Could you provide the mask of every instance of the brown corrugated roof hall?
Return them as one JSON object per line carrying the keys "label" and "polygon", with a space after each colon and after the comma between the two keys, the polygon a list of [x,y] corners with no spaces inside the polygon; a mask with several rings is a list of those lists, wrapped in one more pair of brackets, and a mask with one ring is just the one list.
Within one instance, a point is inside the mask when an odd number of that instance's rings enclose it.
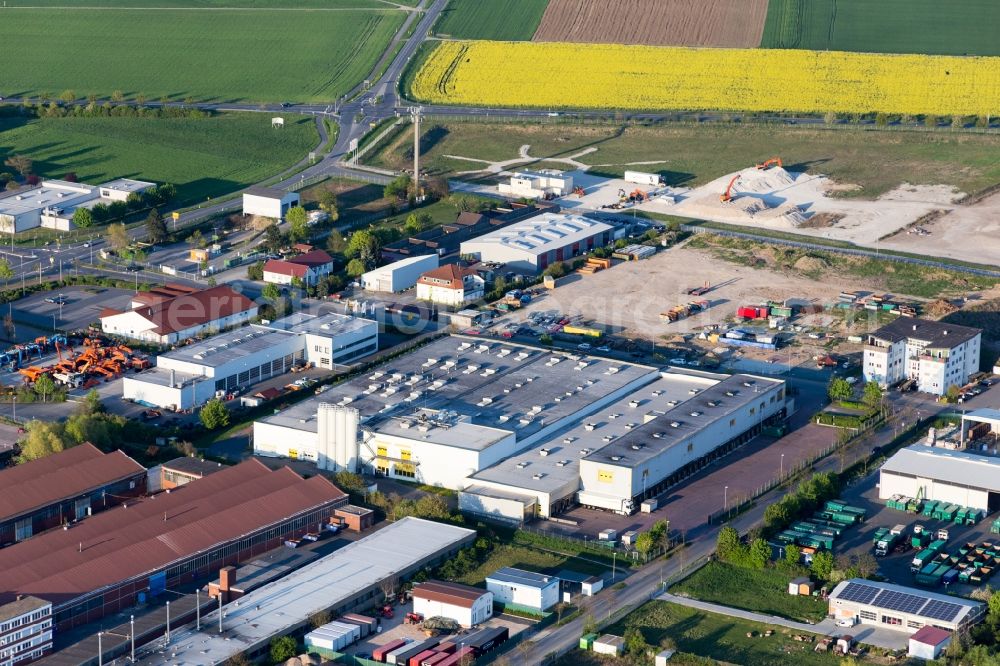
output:
{"label": "brown corrugated roof hall", "polygon": [[318,529],[331,518],[335,508],[347,503],[349,497],[321,475],[304,479],[287,467],[272,471],[258,461],[250,460],[156,496],[134,500],[82,522],[68,530],[55,530],[0,551],[0,604],[28,594],[53,601],[56,627],[63,630],[133,606],[138,600],[157,596],[166,589],[203,577],[214,576],[222,566],[244,562],[281,544],[285,539]]}
{"label": "brown corrugated roof hall", "polygon": [[119,450],[105,454],[90,443],[85,443],[54,454],[0,471],[0,546],[25,539],[45,530],[83,518],[90,514],[120,504],[124,498],[142,494],[146,491],[146,468]]}

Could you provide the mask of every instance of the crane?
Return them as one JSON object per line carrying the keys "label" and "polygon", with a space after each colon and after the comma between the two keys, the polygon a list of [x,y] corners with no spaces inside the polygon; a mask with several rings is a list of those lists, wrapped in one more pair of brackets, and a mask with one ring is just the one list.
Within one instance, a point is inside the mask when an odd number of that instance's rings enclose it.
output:
{"label": "crane", "polygon": [[740,177],[738,173],[737,175],[732,178],[723,194],[720,195],[720,201],[724,203],[733,200],[732,191],[734,186]]}
{"label": "crane", "polygon": [[774,157],[756,165],[757,170],[766,170],[772,166],[783,167],[782,161],[780,157]]}

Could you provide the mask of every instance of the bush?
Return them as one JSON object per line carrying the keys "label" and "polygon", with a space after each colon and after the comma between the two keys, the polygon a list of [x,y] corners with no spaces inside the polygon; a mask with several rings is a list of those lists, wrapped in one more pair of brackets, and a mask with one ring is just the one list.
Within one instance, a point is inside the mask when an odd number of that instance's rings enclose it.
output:
{"label": "bush", "polygon": [[296,656],[298,651],[298,645],[295,639],[289,636],[282,636],[272,639],[270,646],[270,656],[272,661],[276,664],[284,662]]}

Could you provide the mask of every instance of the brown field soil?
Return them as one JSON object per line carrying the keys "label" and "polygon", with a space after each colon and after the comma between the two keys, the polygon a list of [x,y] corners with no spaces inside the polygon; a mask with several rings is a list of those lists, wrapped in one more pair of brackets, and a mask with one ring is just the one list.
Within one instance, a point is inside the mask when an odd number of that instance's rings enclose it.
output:
{"label": "brown field soil", "polygon": [[761,44],[769,0],[604,0],[550,0],[532,41],[634,44],[661,46],[694,46],[756,48]]}

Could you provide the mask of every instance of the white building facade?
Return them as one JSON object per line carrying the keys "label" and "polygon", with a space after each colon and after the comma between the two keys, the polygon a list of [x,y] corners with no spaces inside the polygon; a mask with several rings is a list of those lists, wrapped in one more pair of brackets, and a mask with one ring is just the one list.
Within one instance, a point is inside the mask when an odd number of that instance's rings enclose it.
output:
{"label": "white building facade", "polygon": [[289,209],[300,204],[300,195],[296,192],[290,192],[275,188],[258,186],[249,188],[243,193],[243,214],[248,215],[257,215],[274,219],[279,221],[283,220]]}
{"label": "white building facade", "polygon": [[492,617],[494,596],[492,592],[459,584],[441,581],[431,580],[414,586],[412,592],[415,613],[421,614],[426,618],[438,616],[450,618],[464,628],[476,626]]}
{"label": "white building facade", "polygon": [[505,567],[486,577],[487,589],[492,592],[496,601],[505,604],[510,604],[537,611],[545,611],[559,602],[560,580],[554,577],[511,567]]}
{"label": "white building facade", "polygon": [[906,317],[900,318],[868,335],[864,352],[863,374],[866,381],[874,381],[885,388],[906,380],[916,380],[918,390],[936,395],[944,395],[951,386],[961,387],[969,381],[970,376],[979,371],[982,330],[947,323]]}
{"label": "white building facade", "polygon": [[391,293],[398,293],[414,287],[421,275],[439,267],[439,258],[437,254],[429,254],[411,257],[394,262],[365,273],[361,276],[360,281],[362,288],[368,291]]}
{"label": "white building facade", "polygon": [[450,264],[428,272],[420,276],[416,285],[418,299],[430,301],[442,305],[458,308],[483,298],[485,293],[485,281],[473,269],[464,269],[454,264]]}
{"label": "white building facade", "polygon": [[37,659],[51,650],[53,645],[52,612],[52,604],[45,600],[32,596],[28,596],[0,606],[0,666],[12,666]]}
{"label": "white building facade", "polygon": [[916,497],[978,509],[991,513],[1000,507],[1000,459],[963,451],[957,451],[918,444],[900,450],[887,461],[880,470],[879,499],[888,499],[896,495]]}
{"label": "white building facade", "polygon": [[543,199],[566,196],[573,191],[573,178],[561,171],[547,169],[543,170],[515,172],[510,178],[509,183],[500,183],[498,187],[498,193],[514,197],[521,198]]}

